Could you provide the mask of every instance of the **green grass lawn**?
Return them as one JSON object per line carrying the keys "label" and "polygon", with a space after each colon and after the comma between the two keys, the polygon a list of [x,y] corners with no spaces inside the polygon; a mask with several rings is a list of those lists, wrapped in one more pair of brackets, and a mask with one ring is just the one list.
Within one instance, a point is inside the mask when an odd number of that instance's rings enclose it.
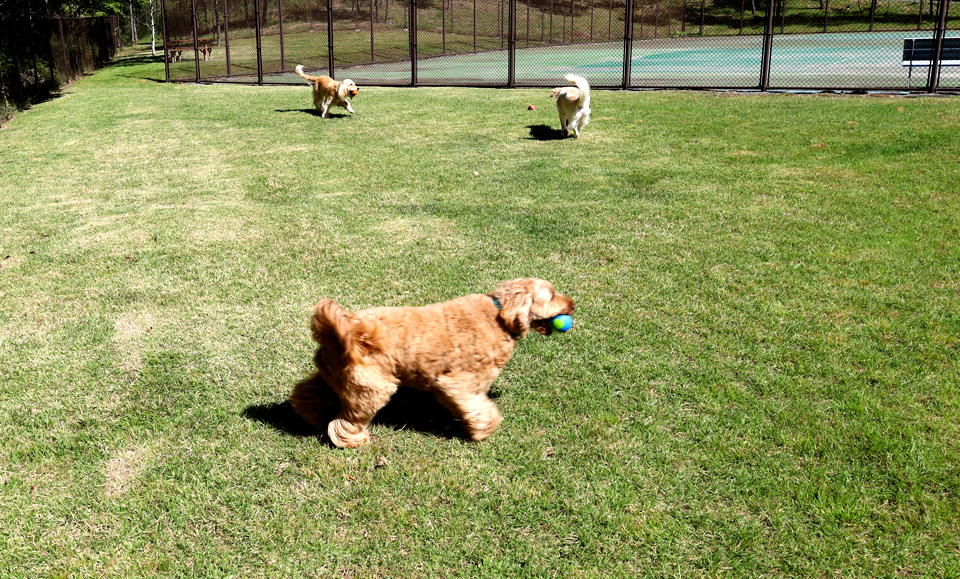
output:
{"label": "green grass lawn", "polygon": [[[308,88],[159,84],[163,63],[127,56],[11,120],[0,140],[0,577],[83,577],[960,577],[960,199],[960,99],[594,91],[592,122],[580,140],[560,140],[548,90],[361,88],[353,115],[315,116]],[[494,389],[505,424],[482,444],[465,441],[445,411],[419,396],[401,395],[377,418],[373,444],[351,451],[334,449],[292,415],[284,398],[312,368],[307,316],[314,302],[331,296],[350,308],[424,304],[491,289],[504,278],[544,276],[579,303],[572,332],[524,339]]]}

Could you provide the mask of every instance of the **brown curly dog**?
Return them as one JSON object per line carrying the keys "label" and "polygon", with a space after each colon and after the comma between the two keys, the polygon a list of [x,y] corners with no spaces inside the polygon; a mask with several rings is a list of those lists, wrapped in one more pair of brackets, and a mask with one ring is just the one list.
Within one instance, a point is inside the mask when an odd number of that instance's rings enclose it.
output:
{"label": "brown curly dog", "polygon": [[[489,436],[502,422],[502,417],[487,392],[509,359],[518,340],[532,328],[545,335],[551,334],[550,319],[558,315],[573,313],[575,306],[572,298],[555,292],[550,282],[533,278],[508,280],[487,295],[475,294],[424,307],[379,307],[349,312],[331,299],[322,300],[315,306],[311,326],[313,338],[320,344],[314,359],[318,372],[295,386],[289,400],[296,412],[312,424],[326,430],[333,444],[339,447],[354,447],[370,442],[368,425],[401,385],[429,391],[462,423],[471,440],[481,440]],[[340,411],[331,421],[332,412]]]}

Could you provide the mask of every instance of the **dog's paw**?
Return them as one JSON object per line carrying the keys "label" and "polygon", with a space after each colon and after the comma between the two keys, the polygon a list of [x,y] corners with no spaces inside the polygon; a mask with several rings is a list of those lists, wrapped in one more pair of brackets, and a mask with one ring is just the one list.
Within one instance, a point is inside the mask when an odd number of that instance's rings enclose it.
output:
{"label": "dog's paw", "polygon": [[494,404],[492,402],[478,409],[463,418],[463,425],[471,440],[476,441],[482,440],[490,436],[501,424],[503,420],[502,416]]}
{"label": "dog's paw", "polygon": [[370,442],[371,438],[365,426],[352,423],[341,418],[336,418],[329,423],[327,432],[329,437],[335,446],[342,448],[354,448]]}

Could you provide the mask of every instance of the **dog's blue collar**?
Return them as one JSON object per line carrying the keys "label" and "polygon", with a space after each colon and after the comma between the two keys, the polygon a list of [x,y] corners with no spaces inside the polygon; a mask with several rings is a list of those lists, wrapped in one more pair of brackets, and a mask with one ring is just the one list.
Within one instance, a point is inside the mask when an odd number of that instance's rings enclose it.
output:
{"label": "dog's blue collar", "polygon": [[[497,297],[490,296],[495,306],[497,307],[498,311],[502,311],[502,306],[500,302]],[[515,332],[510,332],[512,337],[516,340],[520,339],[520,334],[519,334]]]}

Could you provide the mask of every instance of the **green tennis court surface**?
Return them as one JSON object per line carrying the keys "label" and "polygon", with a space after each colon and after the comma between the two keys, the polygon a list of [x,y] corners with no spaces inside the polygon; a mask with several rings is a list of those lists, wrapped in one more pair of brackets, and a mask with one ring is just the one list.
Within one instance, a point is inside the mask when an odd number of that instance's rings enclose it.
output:
{"label": "green tennis court surface", "polygon": [[[898,32],[795,35],[776,35],[773,42],[770,81],[771,87],[801,88],[807,86],[901,88],[906,86],[908,71],[901,64],[903,38],[930,37],[930,32],[902,31]],[[752,88],[758,85],[762,58],[762,36],[725,36],[720,37],[672,38],[634,41],[631,62],[630,86],[715,86]],[[623,46],[621,42],[598,44],[518,48],[515,55],[517,85],[554,86],[566,72],[576,72],[588,78],[594,86],[621,86],[623,71]],[[478,84],[503,85],[507,83],[508,55],[506,51],[430,57],[417,62],[418,84]],[[409,84],[411,76],[410,61],[338,68],[334,71],[337,78],[351,78],[360,84]],[[941,72],[941,86],[958,86],[960,67],[944,67]],[[264,76],[266,83],[298,83],[302,80],[290,73]],[[914,84],[927,73],[924,68],[913,71]]]}

